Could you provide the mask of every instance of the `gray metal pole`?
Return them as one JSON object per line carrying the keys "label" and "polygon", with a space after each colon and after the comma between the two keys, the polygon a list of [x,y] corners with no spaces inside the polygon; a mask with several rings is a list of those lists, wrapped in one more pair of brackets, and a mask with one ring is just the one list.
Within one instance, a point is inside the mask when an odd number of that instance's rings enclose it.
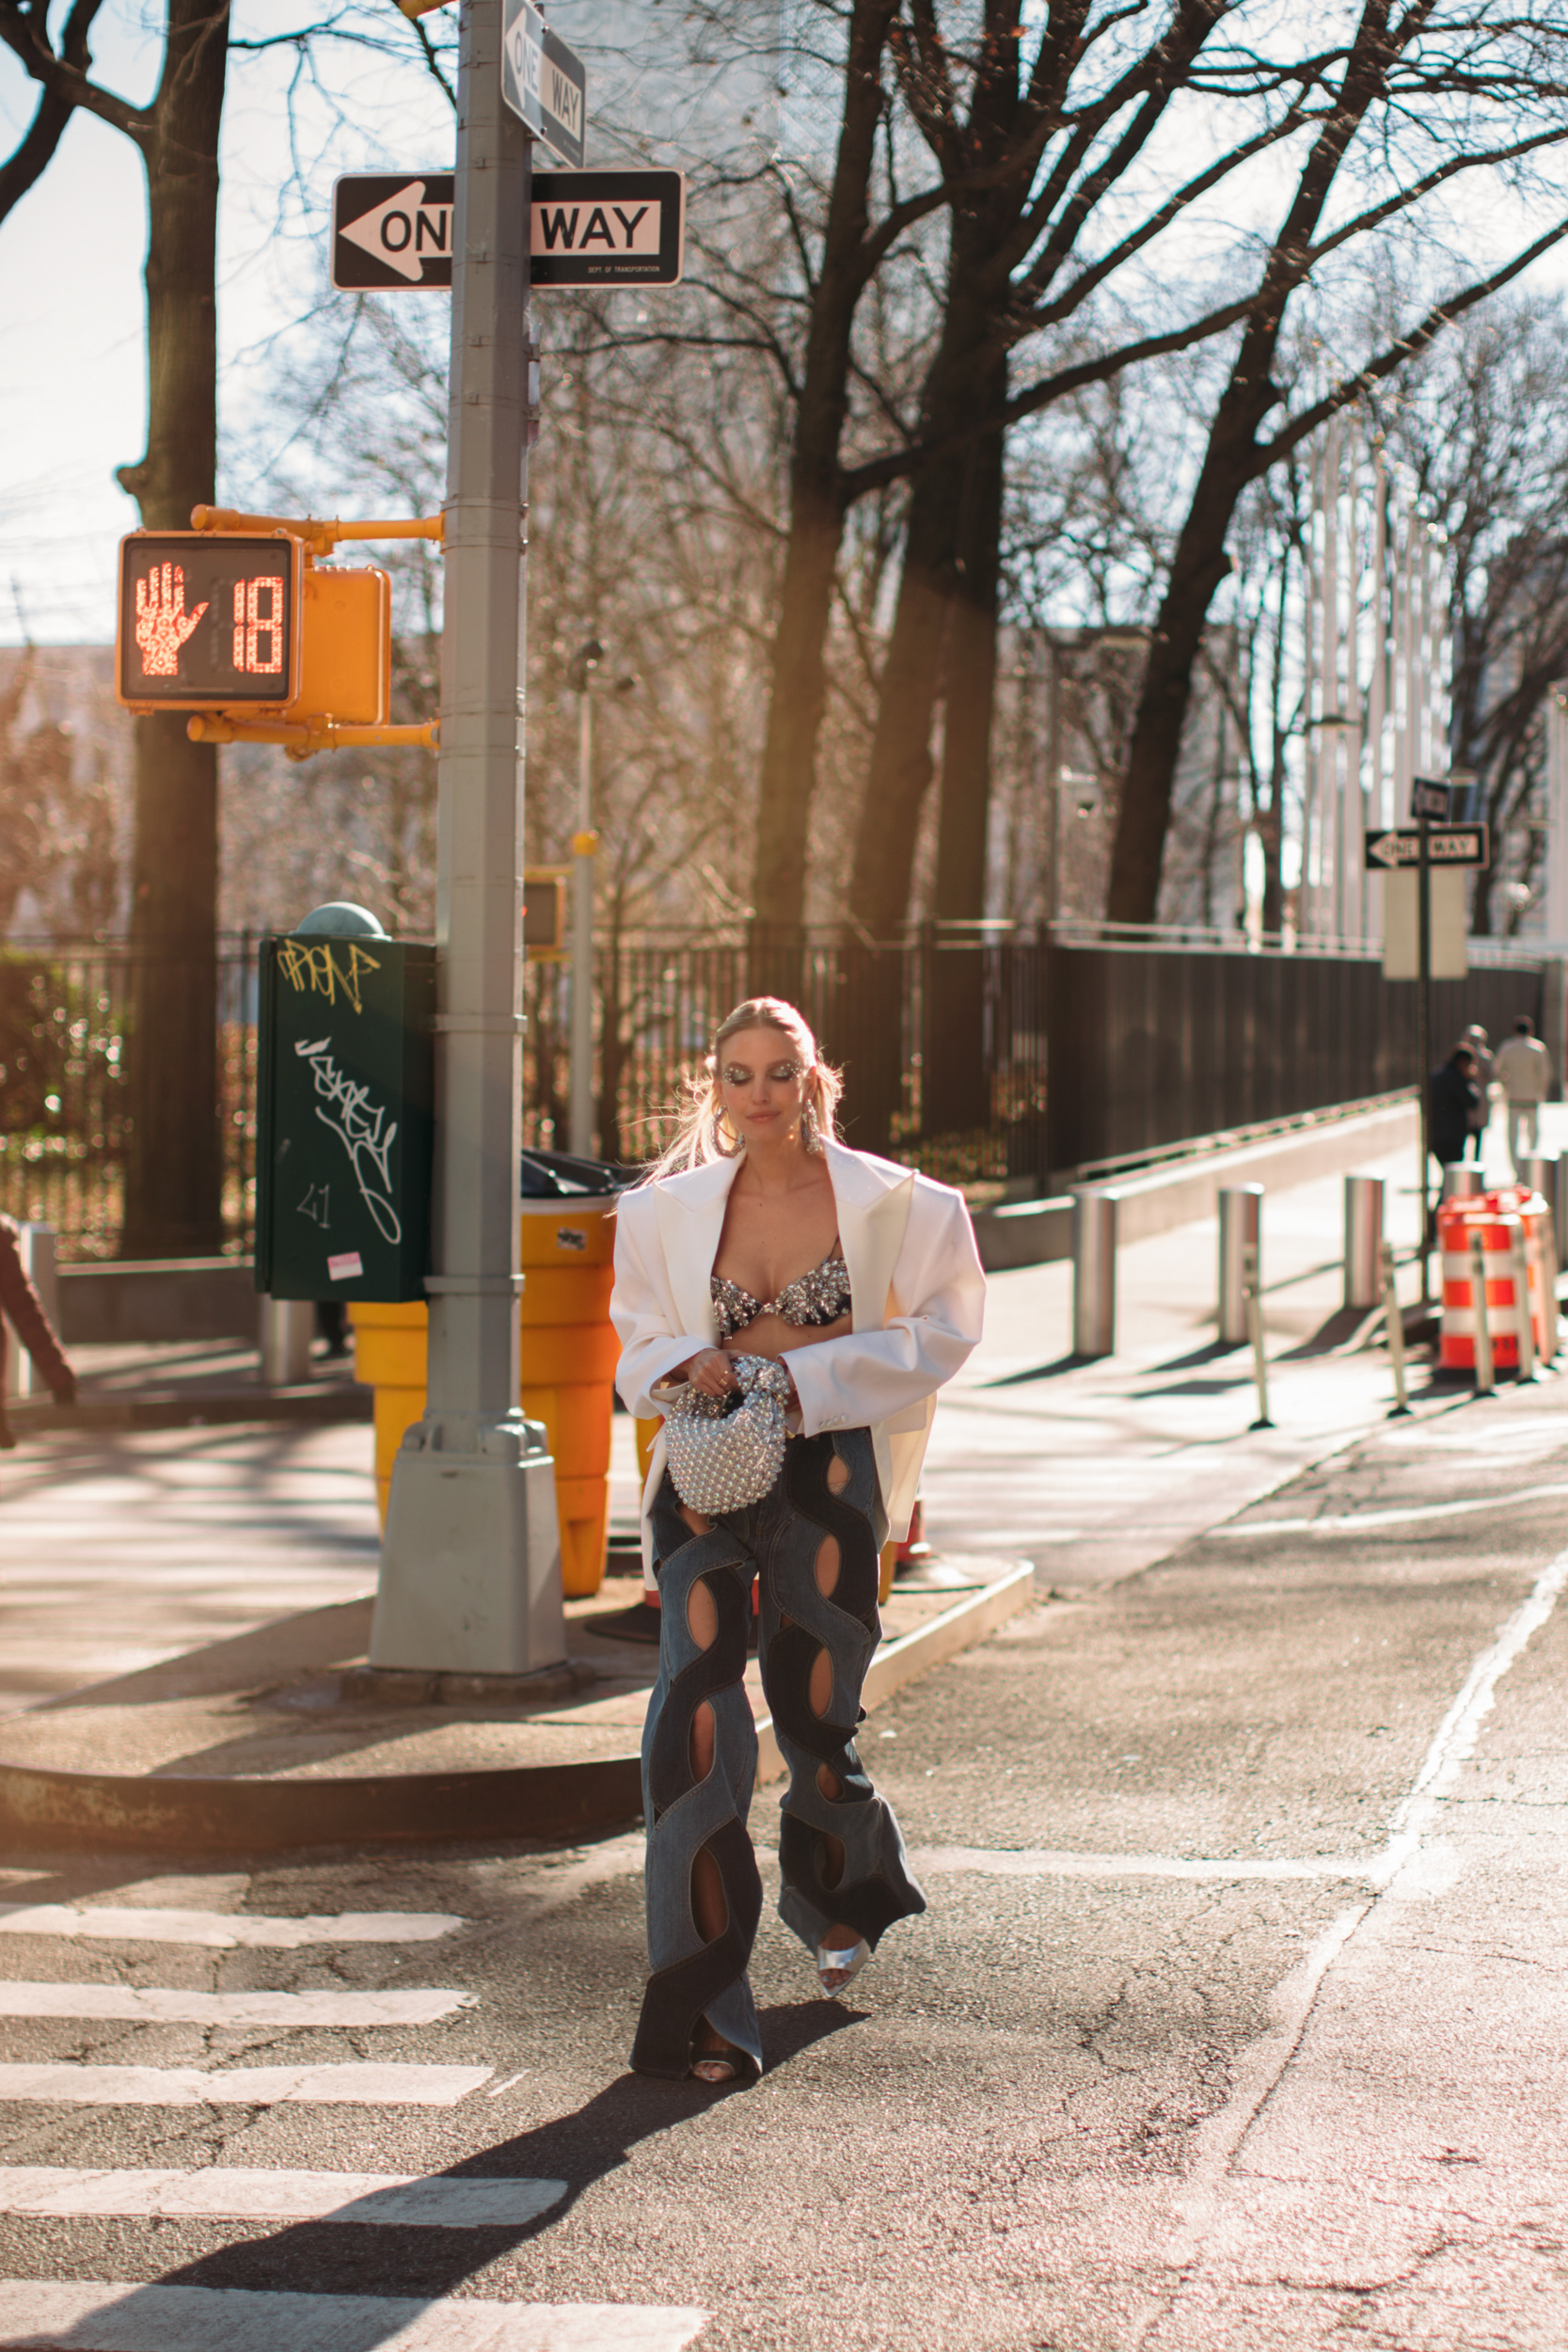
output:
{"label": "gray metal pole", "polygon": [[438,817],[436,1146],[426,1409],[395,1459],[370,1659],[377,1667],[516,1675],[558,1663],[565,1655],[553,1474],[539,1428],[519,1413],[519,1220],[524,588],[531,138],[501,99],[501,0],[464,0],[460,41]]}
{"label": "gray metal pole", "polygon": [[1402,1313],[1398,1295],[1394,1249],[1390,1242],[1385,1238],[1380,1244],[1379,1258],[1388,1347],[1395,1389],[1395,1404],[1390,1417],[1405,1416],[1410,1412],[1406,1378]]}
{"label": "gray metal pole", "polygon": [[593,709],[593,669],[586,668],[580,692],[579,774],[578,828],[573,839],[573,932],[571,964],[570,1151],[585,1158],[593,1154],[594,1122],[593,1094],[594,973],[593,936],[595,838],[592,816]]}
{"label": "gray metal pole", "polygon": [[1348,1309],[1369,1309],[1378,1304],[1382,1290],[1381,1252],[1385,1212],[1385,1179],[1376,1176],[1352,1172],[1344,1178],[1343,1306]]}
{"label": "gray metal pole", "polygon": [[1241,1345],[1250,1338],[1245,1285],[1245,1253],[1249,1248],[1260,1255],[1262,1188],[1260,1184],[1219,1188],[1219,1245],[1217,1337],[1222,1345]]}
{"label": "gray metal pole", "polygon": [[1116,1302],[1118,1194],[1114,1190],[1091,1185],[1072,1189],[1073,1298],[1073,1353],[1085,1359],[1114,1355],[1116,1343]]}
{"label": "gray metal pole", "polygon": [[1484,1174],[1479,1163],[1464,1161],[1444,1165],[1440,1201],[1445,1202],[1456,1198],[1479,1198],[1485,1189]]}
{"label": "gray metal pole", "polygon": [[1472,1228],[1468,1245],[1468,1259],[1473,1305],[1475,1383],[1478,1394],[1492,1394],[1495,1389],[1495,1372],[1487,1298],[1487,1255],[1480,1233]]}

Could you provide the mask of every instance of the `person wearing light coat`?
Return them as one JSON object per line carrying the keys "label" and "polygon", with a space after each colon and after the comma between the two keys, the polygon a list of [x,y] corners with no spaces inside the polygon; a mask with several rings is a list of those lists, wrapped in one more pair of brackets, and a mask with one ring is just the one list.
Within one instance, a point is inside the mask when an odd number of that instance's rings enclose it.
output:
{"label": "person wearing light coat", "polygon": [[623,1345],[616,1384],[630,1412],[645,1418],[669,1409],[672,1383],[720,1395],[735,1384],[732,1358],[754,1350],[784,1365],[792,1386],[784,1470],[762,1502],[706,1520],[675,1495],[659,1437],[641,1503],[645,1571],[661,1602],[661,1664],[643,1740],[650,1979],[632,2061],[641,2071],[716,2082],[754,2077],[763,2057],[746,1970],[762,1895],[745,1824],[757,1764],[754,1728],[744,1687],[747,1597],[759,1581],[758,1647],[765,1692],[790,1777],[782,1804],[780,1914],[815,1956],[822,1991],[841,1992],[892,1923],[925,1909],[892,1809],[874,1790],[853,1742],[863,1678],[878,1641],[877,1581],[880,1544],[907,1531],[940,1388],[957,1373],[981,1336],[985,1281],[962,1195],[908,1168],[841,1145],[832,1132],[838,1083],[795,1009],[769,998],[748,1001],[719,1030],[707,1078],[683,1133],[646,1183],[619,1202],[611,1316]]}

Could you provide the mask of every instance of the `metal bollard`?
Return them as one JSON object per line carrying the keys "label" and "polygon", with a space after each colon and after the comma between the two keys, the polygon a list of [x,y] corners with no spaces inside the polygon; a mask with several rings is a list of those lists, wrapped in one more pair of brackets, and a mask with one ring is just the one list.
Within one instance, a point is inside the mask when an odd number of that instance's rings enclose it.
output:
{"label": "metal bollard", "polygon": [[1479,1197],[1485,1189],[1484,1177],[1479,1163],[1464,1161],[1444,1165],[1440,1200],[1444,1202],[1456,1198]]}
{"label": "metal bollard", "polygon": [[1474,1328],[1474,1353],[1477,1394],[1487,1395],[1495,1391],[1495,1378],[1486,1295],[1486,1254],[1479,1232],[1471,1232],[1468,1250]]}
{"label": "metal bollard", "polygon": [[1511,1216],[1502,1221],[1511,1229],[1509,1257],[1516,1319],[1517,1377],[1521,1384],[1534,1383],[1539,1380],[1528,1257],[1528,1245],[1522,1220]]}
{"label": "metal bollard", "polygon": [[[21,1263],[38,1294],[50,1325],[58,1336],[59,1315],[56,1255],[56,1230],[45,1222],[21,1222],[18,1229],[18,1250]],[[18,1400],[41,1396],[47,1392],[47,1383],[28,1353],[16,1339],[13,1328],[12,1344],[8,1352],[7,1391]]]}
{"label": "metal bollard", "polygon": [[1083,1185],[1072,1189],[1073,1306],[1073,1353],[1080,1358],[1090,1359],[1115,1354],[1116,1295],[1118,1194],[1115,1189]]}
{"label": "metal bollard", "polygon": [[1219,1189],[1218,1337],[1221,1345],[1240,1345],[1249,1338],[1244,1273],[1245,1251],[1252,1249],[1260,1258],[1260,1222],[1264,1188],[1258,1184]]}
{"label": "metal bollard", "polygon": [[315,1327],[315,1302],[281,1299],[263,1295],[261,1300],[259,1381],[269,1387],[293,1387],[308,1381],[311,1375],[311,1346]]}
{"label": "metal bollard", "polygon": [[1264,1332],[1261,1303],[1260,1267],[1258,1249],[1249,1244],[1243,1253],[1243,1279],[1246,1310],[1254,1360],[1254,1374],[1259,1413],[1251,1427],[1256,1430],[1275,1427],[1270,1416]]}
{"label": "metal bollard", "polygon": [[1381,1290],[1381,1258],[1385,1216],[1385,1179],[1368,1174],[1348,1174],[1344,1180],[1344,1209],[1343,1304],[1346,1309],[1365,1310],[1378,1305]]}
{"label": "metal bollard", "polygon": [[1522,1180],[1544,1199],[1551,1212],[1555,1248],[1554,1270],[1560,1273],[1568,1263],[1568,1256],[1564,1255],[1564,1214],[1568,1209],[1568,1159],[1553,1155],[1534,1154],[1524,1161]]}
{"label": "metal bollard", "polygon": [[1407,1393],[1402,1313],[1398,1296],[1395,1255],[1392,1244],[1384,1238],[1379,1244],[1379,1266],[1390,1360],[1394,1382],[1396,1402],[1390,1417],[1408,1416],[1410,1411]]}

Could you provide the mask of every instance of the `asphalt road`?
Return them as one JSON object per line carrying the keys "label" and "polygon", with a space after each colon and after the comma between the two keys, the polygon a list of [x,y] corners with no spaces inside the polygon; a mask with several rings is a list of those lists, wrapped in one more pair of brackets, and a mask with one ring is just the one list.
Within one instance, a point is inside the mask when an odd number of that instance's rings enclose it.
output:
{"label": "asphalt road", "polygon": [[1568,2341],[1568,2168],[1557,2125],[1568,2079],[1565,1684],[1568,1680],[1568,1384],[1554,1383],[1391,1428],[1136,1576],[1074,1596],[1066,1548],[1053,1567],[1063,1593],[877,1712],[865,1746],[916,1850],[931,1912],[893,1932],[845,2006],[816,1998],[804,1957],[768,1912],[754,1964],[769,2070],[744,2093],[645,2082],[625,2071],[641,1978],[639,1843],[201,1871],[70,1865],[0,1872],[0,2341],[111,2352],[368,2352],[368,2347],[769,2346],[790,2351],[1368,2346],[1454,2352]]}

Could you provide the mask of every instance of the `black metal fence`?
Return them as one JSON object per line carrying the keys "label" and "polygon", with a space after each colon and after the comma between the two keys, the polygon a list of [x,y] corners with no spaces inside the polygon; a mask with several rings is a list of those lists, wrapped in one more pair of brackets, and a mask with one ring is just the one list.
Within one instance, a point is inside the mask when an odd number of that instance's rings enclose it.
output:
{"label": "black metal fence", "polygon": [[[121,942],[40,946],[0,945],[0,1211],[56,1227],[62,1256],[76,1259],[112,1258],[119,1249],[124,1212],[126,1154],[130,1129],[128,1067],[148,964]],[[256,940],[244,934],[222,942],[216,968],[217,1053],[211,1087],[220,1158],[225,1247],[238,1253],[248,1249],[253,1230],[256,1058]]]}
{"label": "black metal fence", "polygon": [[[1050,938],[1003,926],[927,927],[894,946],[756,926],[726,934],[624,937],[600,943],[598,1129],[602,1155],[628,1162],[650,1156],[670,1133],[686,1076],[698,1072],[716,1025],[742,997],[768,992],[797,1002],[846,1078],[844,1122],[849,1141],[972,1187],[1010,1179],[1049,1186],[1069,1171],[1406,1087],[1416,1078],[1416,988],[1384,981],[1376,957],[1185,944],[1150,935]],[[0,947],[0,1209],[55,1224],[68,1258],[111,1257],[119,1249],[129,1117],[126,1080],[139,977],[129,949],[116,944]],[[219,1065],[214,1093],[222,1151],[225,1248],[248,1250],[254,1219],[257,941],[244,935],[223,942],[217,966]],[[1542,961],[1493,950],[1467,979],[1433,985],[1433,1057],[1475,1019],[1497,1037],[1523,1011],[1559,1046]],[[565,1143],[569,982],[563,967],[535,964],[526,972],[525,1141]]]}
{"label": "black metal fence", "polygon": [[[1376,956],[1192,948],[1146,941],[1094,946],[1052,944],[1043,988],[1049,1005],[1047,1165],[1056,1172],[1129,1157],[1178,1140],[1256,1124],[1411,1086],[1418,1076],[1418,991],[1415,982],[1386,981]],[[1523,957],[1478,965],[1464,978],[1432,983],[1433,1060],[1443,1057],[1466,1024],[1480,1022],[1495,1041],[1523,1013],[1549,1031],[1542,961]]]}

